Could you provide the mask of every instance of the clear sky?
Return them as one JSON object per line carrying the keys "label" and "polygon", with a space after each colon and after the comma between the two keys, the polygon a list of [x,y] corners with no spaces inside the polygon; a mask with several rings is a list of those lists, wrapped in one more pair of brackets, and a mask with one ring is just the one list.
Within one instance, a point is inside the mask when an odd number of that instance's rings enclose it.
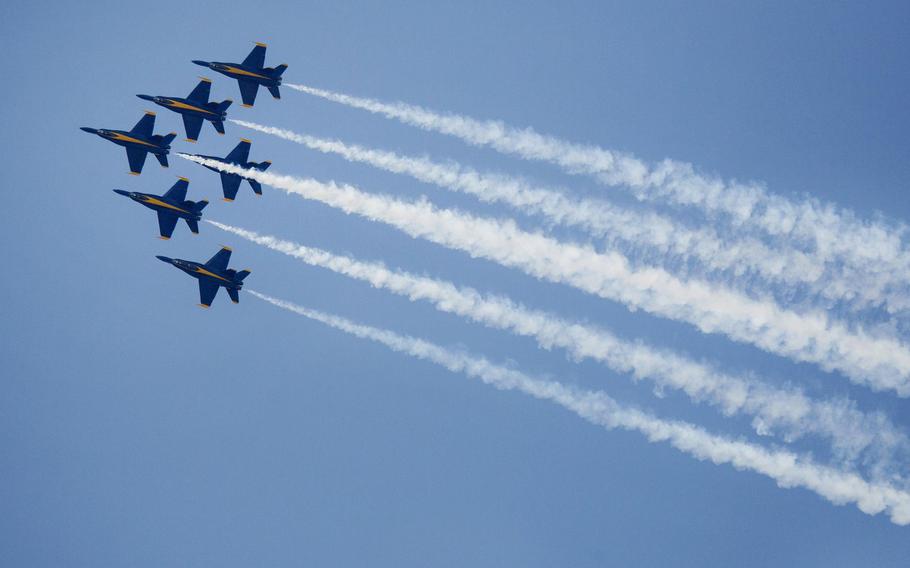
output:
{"label": "clear sky", "polygon": [[[180,225],[171,241],[159,241],[153,213],[111,192],[114,188],[161,193],[180,175],[190,178],[189,199],[209,198],[208,218],[513,297],[535,307],[608,326],[629,339],[639,338],[775,382],[792,381],[814,395],[850,395],[865,410],[880,409],[904,429],[910,425],[907,401],[853,386],[842,376],[788,360],[520,273],[266,187],[260,199],[244,184],[235,203],[222,203],[217,175],[173,156],[166,171],[150,157],[140,178],[129,176],[124,150],[79,131],[80,126],[129,129],[146,109],[159,111],[156,132],[179,131],[175,149],[224,156],[242,136],[253,139],[251,160],[272,159],[274,171],[337,181],[488,215],[514,212],[231,125],[222,138],[206,123],[197,145],[186,144],[179,116],[134,97],[139,93],[187,96],[203,70],[190,60],[241,61],[256,40],[268,43],[267,64],[288,63],[285,81],[504,121],[573,140],[629,151],[646,160],[677,158],[728,178],[763,181],[774,192],[794,197],[806,194],[850,208],[861,216],[910,220],[907,99],[910,7],[904,2],[855,5],[824,2],[734,3],[562,2],[543,7],[528,2],[237,3],[3,3],[0,11],[6,70],[0,108],[4,130],[0,246],[5,267],[0,293],[0,564],[8,566],[363,566],[768,566],[906,566],[910,557],[910,530],[798,489],[784,490],[765,477],[699,461],[633,433],[606,432],[551,404],[497,390],[306,320],[245,295],[235,307],[221,291],[211,310],[199,310],[196,282],[153,258],[159,254],[204,262],[222,243],[234,247],[233,267],[253,269],[247,286],[293,302],[487,356],[537,375],[608,392],[618,399],[733,436],[755,439],[745,418],[726,419],[672,391],[657,399],[648,385],[517,338],[299,262],[204,225],[196,238]],[[229,116],[539,180],[588,195],[605,193],[592,182],[284,89],[278,102],[261,90],[255,109],[242,109],[236,82],[213,74],[213,99],[234,98]],[[538,218],[515,216],[525,228],[543,227]]]}

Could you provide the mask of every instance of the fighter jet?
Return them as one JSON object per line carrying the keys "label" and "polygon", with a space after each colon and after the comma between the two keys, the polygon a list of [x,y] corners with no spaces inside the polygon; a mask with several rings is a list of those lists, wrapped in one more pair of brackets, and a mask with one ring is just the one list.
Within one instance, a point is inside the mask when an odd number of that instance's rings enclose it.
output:
{"label": "fighter jet", "polygon": [[155,118],[155,113],[147,112],[130,131],[99,129],[87,127],[80,127],[83,131],[97,135],[114,143],[125,147],[132,175],[140,175],[148,153],[153,153],[163,167],[168,167],[167,155],[170,149],[170,143],[176,137],[176,133],[170,133],[163,136],[153,134]]}
{"label": "fighter jet", "polygon": [[266,87],[275,99],[280,99],[279,87],[282,81],[281,76],[288,66],[283,64],[273,68],[264,67],[266,44],[256,43],[254,48],[241,64],[220,62],[209,62],[193,59],[193,63],[209,68],[224,75],[238,80],[240,90],[244,107],[252,107],[254,103],[260,85]]}
{"label": "fighter jet", "polygon": [[199,234],[198,222],[201,218],[201,213],[208,203],[207,199],[196,202],[185,200],[189,181],[182,177],[162,196],[137,192],[133,192],[117,189],[112,190],[117,194],[125,196],[157,212],[160,238],[166,240],[170,238],[179,219],[184,219],[193,234]]}
{"label": "fighter jet", "polygon": [[238,272],[227,268],[231,254],[231,248],[224,247],[204,264],[180,259],[174,259],[164,256],[156,256],[159,260],[171,264],[199,280],[200,302],[199,307],[209,308],[220,287],[225,287],[233,303],[239,303],[239,292],[242,288],[243,280],[250,274],[250,270],[242,270]]}
{"label": "fighter jet", "polygon": [[[212,156],[189,154],[191,156],[233,165],[246,169],[255,169],[263,172],[271,165],[271,161],[264,161],[260,163],[247,162],[251,144],[250,140],[242,139],[239,144],[224,158]],[[256,195],[262,196],[261,184],[257,181],[240,175],[223,172],[211,166],[205,165],[207,169],[220,173],[223,188],[224,200],[230,202],[234,200],[238,192],[241,181],[246,178]]]}
{"label": "fighter jet", "polygon": [[196,142],[204,120],[211,121],[218,134],[225,134],[224,121],[226,117],[226,111],[232,103],[231,99],[219,102],[209,102],[211,79],[203,78],[187,98],[160,96],[154,96],[139,94],[138,97],[152,102],[182,115],[188,142]]}

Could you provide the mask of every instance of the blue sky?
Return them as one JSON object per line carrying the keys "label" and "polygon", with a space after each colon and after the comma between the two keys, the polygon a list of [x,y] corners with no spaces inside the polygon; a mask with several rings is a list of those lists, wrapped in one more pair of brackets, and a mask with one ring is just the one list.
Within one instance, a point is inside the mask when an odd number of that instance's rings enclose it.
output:
{"label": "blue sky", "polygon": [[[129,177],[123,150],[79,131],[80,126],[130,128],[149,105],[135,93],[186,96],[203,70],[189,60],[242,60],[255,40],[269,43],[268,64],[288,63],[285,81],[504,121],[565,138],[633,152],[644,159],[678,158],[728,178],[760,180],[787,197],[806,194],[850,208],[862,216],[908,219],[907,104],[910,9],[900,2],[863,7],[822,3],[741,5],[567,2],[558,7],[505,3],[260,4],[140,5],[95,2],[77,6],[43,3],[0,7],[8,74],[0,108],[6,132],[1,246],[4,259],[0,399],[0,558],[6,566],[375,564],[380,566],[839,565],[904,566],[910,553],[907,530],[848,506],[836,507],[804,489],[782,490],[764,477],[698,461],[632,433],[606,432],[553,405],[491,388],[313,323],[246,296],[234,307],[221,292],[212,310],[198,310],[195,283],[153,255],[205,260],[223,243],[234,247],[233,265],[252,268],[248,287],[298,303],[509,362],[528,372],[607,392],[621,400],[735,436],[752,436],[746,419],[727,419],[674,393],[655,399],[650,390],[591,362],[573,363],[562,354],[295,261],[205,226],[197,238],[179,226],[172,241],[160,242],[152,213],[110,192],[115,188],[160,193],[179,175],[190,178],[189,199],[209,198],[209,218],[494,292],[678,350],[774,381],[795,380],[813,394],[850,395],[866,410],[881,409],[905,429],[910,423],[907,401],[853,386],[842,376],[766,353],[497,266],[267,187],[261,200],[244,185],[235,203],[222,203],[216,174],[174,157],[166,171],[150,160],[140,178]],[[261,93],[255,109],[231,108],[230,116],[411,154],[422,154],[569,187],[583,195],[604,192],[592,182],[284,89],[279,102]],[[489,215],[513,212],[230,125],[224,138],[205,125],[198,145],[175,142],[175,149],[223,155],[243,136],[253,139],[252,160],[272,159],[276,171],[338,181]],[[240,100],[236,83],[216,74],[212,98]],[[183,131],[178,116],[160,109],[156,132]],[[517,216],[523,227],[536,228],[538,220]]]}

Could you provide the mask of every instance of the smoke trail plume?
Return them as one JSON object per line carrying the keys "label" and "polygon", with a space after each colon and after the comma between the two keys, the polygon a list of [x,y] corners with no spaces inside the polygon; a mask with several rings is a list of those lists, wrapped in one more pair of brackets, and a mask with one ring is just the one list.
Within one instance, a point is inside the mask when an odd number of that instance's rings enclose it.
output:
{"label": "smoke trail plume", "polygon": [[365,193],[353,187],[244,168],[178,152],[181,157],[221,171],[237,174],[333,207],[393,226],[413,237],[418,237],[514,268],[541,279],[570,285],[589,293],[675,320],[689,322],[705,333],[722,332],[729,337],[801,361],[811,361],[828,370],[840,370],[856,382],[880,390],[894,390],[902,396],[910,396],[910,349],[892,338],[874,337],[863,330],[853,331],[820,311],[802,314],[782,309],[772,301],[756,300],[739,293],[701,281],[682,281],[658,268],[637,269],[632,267],[627,258],[616,252],[599,253],[589,246],[560,242],[540,234],[521,231],[513,221],[479,218],[456,210],[438,209],[426,201],[405,202],[386,195]]}
{"label": "smoke trail plume", "polygon": [[602,327],[566,320],[554,314],[528,308],[502,296],[484,295],[471,288],[460,288],[449,282],[392,270],[380,263],[366,262],[209,220],[210,224],[255,243],[298,259],[307,264],[324,268],[409,298],[431,302],[438,310],[464,317],[490,327],[533,338],[543,349],[562,348],[575,359],[591,359],[603,363],[616,372],[651,381],[659,388],[680,389],[695,401],[707,401],[728,416],[741,413],[752,416],[754,428],[761,434],[778,433],[790,441],[807,433],[828,439],[838,459],[852,463],[863,455],[876,477],[892,476],[910,447],[910,440],[881,413],[865,415],[848,399],[815,401],[796,388],[775,388],[762,382],[723,373],[707,364],[694,361],[677,353],[622,339]]}
{"label": "smoke trail plume", "polygon": [[854,290],[843,290],[866,305],[880,305],[893,314],[910,310],[910,251],[906,245],[909,233],[905,224],[882,220],[870,221],[859,218],[849,210],[813,199],[794,201],[769,192],[757,184],[740,184],[701,174],[690,164],[669,160],[651,166],[631,155],[590,145],[578,144],[537,133],[532,128],[518,129],[497,121],[482,121],[460,115],[439,113],[417,106],[398,102],[388,103],[300,85],[287,85],[293,89],[328,100],[388,117],[416,127],[457,137],[470,144],[489,147],[525,159],[553,163],[569,173],[591,175],[605,183],[629,188],[638,199],[696,207],[710,216],[721,214],[739,230],[756,230],[773,237],[782,250],[797,246],[805,247],[817,261],[842,274],[842,280],[855,282]]}
{"label": "smoke trail plume", "polygon": [[395,351],[437,364],[453,372],[459,372],[502,390],[516,390],[539,399],[553,402],[589,421],[609,429],[621,429],[640,432],[651,442],[667,441],[679,450],[701,460],[709,460],[716,464],[729,464],[738,469],[752,471],[770,477],[782,488],[802,487],[813,491],[834,504],[854,503],[864,513],[871,515],[885,512],[895,524],[910,525],[910,495],[886,484],[873,484],[856,475],[816,464],[811,459],[784,450],[770,450],[757,445],[712,434],[689,423],[661,419],[638,409],[621,405],[602,392],[576,389],[555,381],[533,378],[518,371],[493,364],[485,359],[450,350],[417,338],[397,334],[390,331],[359,324],[346,319],[306,308],[250,290],[254,296],[277,306],[357,337],[377,342]]}
{"label": "smoke trail plume", "polygon": [[[691,229],[668,218],[654,213],[643,213],[616,206],[604,200],[568,197],[563,191],[535,186],[521,178],[498,174],[486,174],[453,162],[439,163],[424,157],[404,156],[394,153],[296,133],[289,130],[231,118],[233,123],[303,145],[320,152],[337,154],[349,161],[364,163],[393,173],[409,175],[420,181],[472,195],[486,202],[503,202],[526,213],[543,215],[552,222],[581,228],[593,236],[619,241],[632,246],[647,246],[664,254],[685,259],[695,259],[709,270],[741,274],[752,271],[768,281],[792,285],[817,283],[825,267],[799,251],[774,251],[757,239],[747,237],[737,241],[722,238],[711,228]],[[848,281],[836,287],[828,280],[823,287],[816,286],[814,292],[835,301],[845,300],[847,294],[856,294]],[[839,292],[832,298],[830,292]]]}

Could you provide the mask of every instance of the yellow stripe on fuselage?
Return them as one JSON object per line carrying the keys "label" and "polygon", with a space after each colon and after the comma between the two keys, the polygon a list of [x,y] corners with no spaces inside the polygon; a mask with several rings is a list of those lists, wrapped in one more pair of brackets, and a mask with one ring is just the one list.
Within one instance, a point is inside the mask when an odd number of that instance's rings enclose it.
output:
{"label": "yellow stripe on fuselage", "polygon": [[122,134],[117,133],[113,133],[111,139],[113,140],[122,141],[140,144],[156,148],[159,148],[154,144],[147,142]]}
{"label": "yellow stripe on fuselage", "polygon": [[168,100],[168,106],[175,108],[190,110],[201,112],[208,114],[217,114],[209,110],[191,105],[178,101],[172,100]]}
{"label": "yellow stripe on fuselage", "polygon": [[156,198],[147,196],[144,200],[145,203],[147,203],[158,206],[163,207],[187,214],[191,212],[174,206],[167,203]]}
{"label": "yellow stripe on fuselage", "polygon": [[212,277],[222,280],[226,282],[230,282],[231,281],[211,272],[201,267],[195,267],[195,273],[201,274]]}
{"label": "yellow stripe on fuselage", "polygon": [[270,79],[272,78],[265,75],[258,74],[251,72],[236,67],[230,66],[226,66],[226,72],[232,73],[254,77],[259,78],[266,79]]}

